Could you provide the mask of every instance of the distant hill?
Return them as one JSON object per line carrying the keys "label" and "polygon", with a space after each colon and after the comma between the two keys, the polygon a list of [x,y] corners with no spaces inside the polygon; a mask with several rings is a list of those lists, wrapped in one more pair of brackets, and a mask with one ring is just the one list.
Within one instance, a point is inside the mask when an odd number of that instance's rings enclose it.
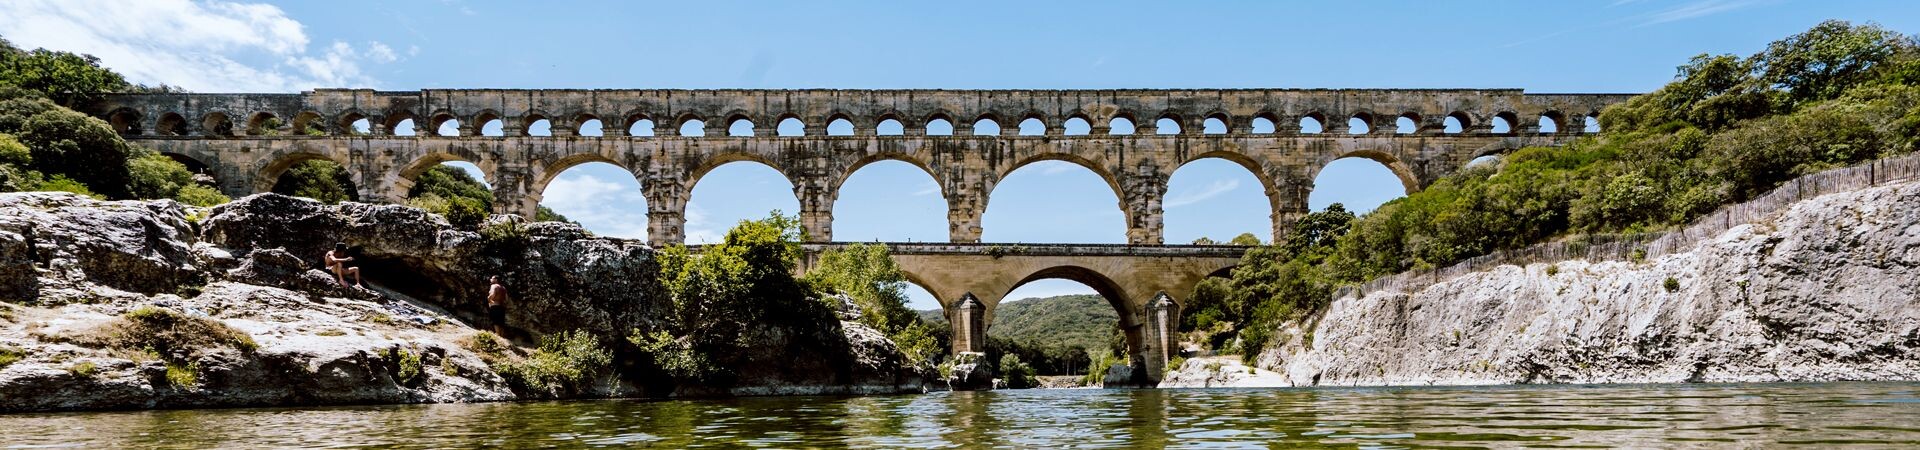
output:
{"label": "distant hill", "polygon": [[[1050,347],[1055,343],[1092,349],[1106,349],[1118,319],[1117,313],[1105,299],[1097,295],[1068,295],[1003,302],[998,306],[992,324],[987,328],[991,338],[1028,342]],[[920,312],[923,319],[944,324],[946,320],[940,310],[925,310]]]}

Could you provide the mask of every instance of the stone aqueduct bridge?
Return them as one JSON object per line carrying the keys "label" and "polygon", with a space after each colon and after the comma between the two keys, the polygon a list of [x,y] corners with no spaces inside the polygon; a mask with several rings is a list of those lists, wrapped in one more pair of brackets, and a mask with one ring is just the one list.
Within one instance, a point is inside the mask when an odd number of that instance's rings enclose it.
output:
{"label": "stone aqueduct bridge", "polygon": [[[895,159],[924,169],[941,188],[948,207],[950,244],[889,244],[908,278],[932,292],[949,312],[956,351],[980,351],[994,309],[1008,291],[1037,278],[1068,278],[1095,288],[1119,311],[1136,366],[1155,382],[1167,357],[1170,325],[1178,320],[1178,296],[1187,295],[1201,278],[1233,266],[1245,249],[1234,246],[1163,246],[1162,199],[1172,172],[1190,161],[1216,157],[1237,163],[1258,178],[1270,202],[1273,237],[1305,212],[1315,176],[1330,161],[1355,156],[1379,161],[1395,173],[1410,193],[1482,156],[1527,146],[1562,144],[1580,135],[1585,120],[1628,94],[1527,94],[1518,89],[1364,90],[425,90],[419,91],[321,90],[297,94],[112,94],[80,108],[105,119],[132,141],[207,168],[230,196],[265,192],[294,164],[311,159],[333,160],[349,170],[362,200],[402,202],[417,175],[442,162],[462,159],[480,167],[494,191],[496,212],[532,215],[546,186],[570,166],[602,161],[626,168],[639,180],[649,213],[649,238],[656,245],[680,243],[690,191],[708,171],[728,162],[753,161],[769,165],[791,180],[812,249],[832,247],[832,210],[840,186],[863,165]],[[980,245],[981,221],[996,183],[1027,163],[1059,159],[1090,168],[1114,190],[1125,219],[1129,245]],[[776,136],[777,123],[801,120],[804,136]],[[843,120],[851,124],[851,136],[827,135],[828,124]],[[753,124],[752,136],[726,136],[739,120]],[[1088,135],[1066,135],[1066,124],[1084,119]],[[479,131],[497,119],[504,136],[481,136]],[[950,124],[952,135],[929,135],[929,123]],[[552,136],[528,136],[529,129],[546,120]],[[1018,135],[1029,120],[1044,127],[1040,135]],[[1204,123],[1218,119],[1225,133],[1203,133]],[[680,135],[683,124],[700,122],[698,136]],[[1111,134],[1123,120],[1136,128],[1132,134]],[[998,125],[998,134],[975,133],[985,121]],[[451,121],[457,123],[453,136],[432,133]],[[596,125],[602,136],[581,136],[578,130]],[[1298,125],[1309,120],[1323,126],[1317,134]],[[1254,132],[1260,120],[1272,125],[1273,132]],[[1446,132],[1449,118],[1459,123],[1460,132]],[[1368,126],[1349,130],[1351,118]]]}
{"label": "stone aqueduct bridge", "polygon": [[[1013,290],[1027,283],[1044,279],[1067,279],[1085,284],[1103,296],[1118,313],[1120,327],[1126,337],[1133,365],[1140,368],[1148,383],[1157,383],[1177,339],[1174,331],[1179,319],[1179,296],[1189,295],[1200,280],[1210,276],[1222,276],[1239,262],[1247,247],[1224,245],[1017,244],[941,243],[887,243],[891,255],[907,279],[940,299],[952,330],[952,352],[984,352],[988,328],[998,304]],[[841,243],[804,244],[808,257],[801,263],[803,273],[821,251],[845,245]]]}

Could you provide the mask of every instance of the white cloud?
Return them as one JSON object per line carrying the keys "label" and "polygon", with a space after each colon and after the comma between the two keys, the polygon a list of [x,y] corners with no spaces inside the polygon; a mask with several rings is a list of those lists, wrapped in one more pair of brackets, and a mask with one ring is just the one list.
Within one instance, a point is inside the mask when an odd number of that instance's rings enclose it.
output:
{"label": "white cloud", "polygon": [[923,188],[911,193],[911,196],[931,196],[941,194],[941,188],[933,183],[929,182],[924,184]]}
{"label": "white cloud", "polygon": [[1196,192],[1183,193],[1183,195],[1166,199],[1163,203],[1164,208],[1176,208],[1201,202],[1231,191],[1239,187],[1239,180],[1235,179],[1216,180],[1203,190]]}
{"label": "white cloud", "polygon": [[11,0],[0,3],[0,26],[8,40],[23,48],[43,48],[89,54],[99,57],[104,65],[127,76],[133,82],[147,84],[169,84],[200,92],[287,92],[323,87],[371,87],[375,82],[360,69],[361,60],[380,61],[393,52],[383,44],[371,43],[365,55],[341,41],[309,53],[310,40],[302,24],[274,5],[210,0],[134,0],[77,2],[56,0]]}
{"label": "white cloud", "polygon": [[383,43],[376,41],[370,41],[368,47],[367,56],[378,62],[387,63],[397,61],[398,57],[392,48]]}
{"label": "white cloud", "polygon": [[702,208],[697,205],[689,203],[685,213],[685,224],[683,229],[687,243],[698,244],[704,244],[719,243],[724,237],[724,232],[712,227],[710,215]]}
{"label": "white cloud", "polygon": [[647,221],[644,197],[636,187],[612,182],[582,173],[568,172],[562,174],[549,184],[542,198],[542,204],[565,216],[600,235],[632,239],[645,239],[647,235]]}
{"label": "white cloud", "polygon": [[1698,18],[1741,9],[1761,3],[1757,0],[1702,0],[1674,7],[1651,14],[1641,25],[1643,26]]}
{"label": "white cloud", "polygon": [[1038,166],[1042,175],[1054,175],[1069,172],[1078,167],[1080,167],[1070,162],[1049,160],[1032,163],[1033,166]]}

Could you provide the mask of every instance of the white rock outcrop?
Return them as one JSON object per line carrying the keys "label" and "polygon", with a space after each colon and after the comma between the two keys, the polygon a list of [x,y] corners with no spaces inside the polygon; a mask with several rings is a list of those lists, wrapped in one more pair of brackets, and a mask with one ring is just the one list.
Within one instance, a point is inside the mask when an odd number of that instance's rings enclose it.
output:
{"label": "white rock outcrop", "polygon": [[1443,282],[1412,292],[1377,292],[1337,299],[1318,321],[1280,331],[1285,343],[1259,355],[1258,366],[1285,373],[1288,385],[1392,385],[1550,383],[1740,382],[1920,379],[1920,181],[1817,197],[1798,203],[1769,221],[1736,227],[1690,251],[1646,261],[1576,261],[1503,267]]}

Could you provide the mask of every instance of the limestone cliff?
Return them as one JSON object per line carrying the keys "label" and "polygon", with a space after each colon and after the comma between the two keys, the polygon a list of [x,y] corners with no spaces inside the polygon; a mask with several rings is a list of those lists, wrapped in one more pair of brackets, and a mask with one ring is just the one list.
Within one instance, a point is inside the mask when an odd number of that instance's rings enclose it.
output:
{"label": "limestone cliff", "polygon": [[1920,380],[1920,183],[1904,183],[1818,197],[1804,201],[1763,223],[1738,226],[1689,251],[1646,261],[1578,261],[1498,267],[1409,292],[1377,292],[1337,299],[1324,315],[1306,325],[1282,331],[1287,343],[1258,356],[1258,366],[1282,372],[1290,385],[1404,385],[1437,384]]}
{"label": "limestone cliff", "polygon": [[[565,390],[529,390],[510,385],[493,362],[524,357],[529,349],[495,345],[482,332],[487,276],[500,275],[513,294],[508,314],[509,338],[528,345],[539,335],[586,329],[614,348],[630,330],[650,328],[664,314],[653,250],[639,243],[593,237],[575,225],[552,223],[527,224],[508,236],[457,230],[439,217],[410,208],[349,203],[332,205],[267,193],[209,209],[184,207],[171,201],[98,201],[63,193],[0,193],[0,411],[313,404],[492,401],[561,395],[614,396],[648,395],[918,392],[922,384],[890,342],[872,330],[846,322],[818,326],[845,352],[810,360],[847,362],[851,367],[800,366],[778,370],[747,370],[727,390],[661,390],[619,357],[613,373]],[[342,288],[321,268],[320,256],[337,241],[349,244],[371,290]],[[776,343],[794,329],[767,329],[758,339]],[[197,332],[169,332],[178,325]],[[777,360],[809,355],[773,355]]]}

